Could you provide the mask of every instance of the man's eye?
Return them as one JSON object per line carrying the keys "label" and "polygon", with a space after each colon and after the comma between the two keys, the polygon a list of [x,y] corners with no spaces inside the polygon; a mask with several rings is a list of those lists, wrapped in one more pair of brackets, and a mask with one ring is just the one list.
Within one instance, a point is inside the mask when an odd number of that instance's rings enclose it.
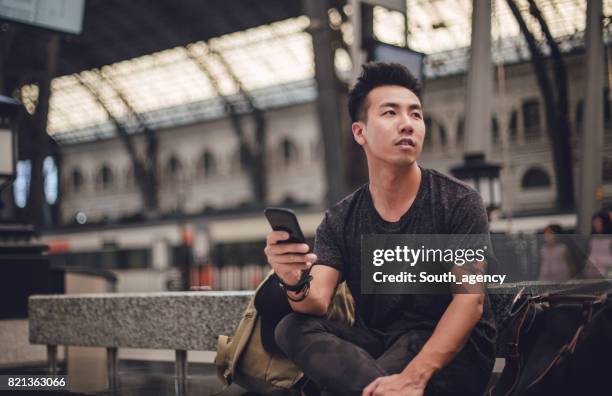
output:
{"label": "man's eye", "polygon": [[413,115],[414,118],[421,119],[422,117],[421,113],[417,112],[414,112]]}
{"label": "man's eye", "polygon": [[383,115],[395,115],[395,111],[391,110],[388,110],[384,112]]}

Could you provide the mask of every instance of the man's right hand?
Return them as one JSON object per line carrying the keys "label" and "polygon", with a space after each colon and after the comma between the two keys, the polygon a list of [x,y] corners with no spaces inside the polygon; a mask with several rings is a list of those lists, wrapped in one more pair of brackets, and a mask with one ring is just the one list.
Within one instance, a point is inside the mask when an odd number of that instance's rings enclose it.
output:
{"label": "man's right hand", "polygon": [[278,277],[287,284],[292,285],[298,283],[301,277],[302,271],[311,267],[312,263],[316,261],[317,257],[312,253],[308,253],[310,249],[307,244],[291,243],[279,243],[289,238],[289,233],[282,231],[272,231],[267,236],[267,243],[264,252],[266,254],[268,262]]}

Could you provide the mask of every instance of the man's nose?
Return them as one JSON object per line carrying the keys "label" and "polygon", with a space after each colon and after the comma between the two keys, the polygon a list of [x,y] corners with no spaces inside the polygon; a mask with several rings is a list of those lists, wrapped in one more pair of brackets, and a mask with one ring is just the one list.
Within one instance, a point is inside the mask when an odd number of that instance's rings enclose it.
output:
{"label": "man's nose", "polygon": [[413,121],[410,117],[411,116],[404,116],[401,118],[400,131],[402,133],[411,134],[414,132]]}

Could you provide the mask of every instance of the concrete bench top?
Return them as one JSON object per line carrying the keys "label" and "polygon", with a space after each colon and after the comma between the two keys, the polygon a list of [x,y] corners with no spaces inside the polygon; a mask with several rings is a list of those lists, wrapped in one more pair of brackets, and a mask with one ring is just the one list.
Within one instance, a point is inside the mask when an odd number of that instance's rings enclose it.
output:
{"label": "concrete bench top", "polygon": [[186,350],[216,350],[218,334],[233,334],[243,312],[254,292],[210,292],[199,292],[125,293],[61,295],[39,295],[29,297],[29,341],[33,344],[163,349]]}
{"label": "concrete bench top", "polygon": [[[29,297],[29,339],[32,344],[140,348],[186,350],[216,350],[218,334],[233,334],[250,299],[254,296],[254,291],[204,291],[197,292],[123,293],[59,295],[39,295]],[[562,285],[546,282],[521,282],[489,287],[489,299],[498,324],[502,324],[507,316],[508,310],[516,292],[525,286],[525,293],[534,294],[592,283],[592,281],[573,281]]]}

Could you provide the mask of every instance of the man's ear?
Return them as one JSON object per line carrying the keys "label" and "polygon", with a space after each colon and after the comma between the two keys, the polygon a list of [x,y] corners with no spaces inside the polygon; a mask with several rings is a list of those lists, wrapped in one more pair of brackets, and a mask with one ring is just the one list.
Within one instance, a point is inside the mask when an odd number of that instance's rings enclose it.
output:
{"label": "man's ear", "polygon": [[352,131],[354,139],[358,144],[362,146],[366,143],[365,132],[365,125],[362,121],[357,121],[352,123]]}

